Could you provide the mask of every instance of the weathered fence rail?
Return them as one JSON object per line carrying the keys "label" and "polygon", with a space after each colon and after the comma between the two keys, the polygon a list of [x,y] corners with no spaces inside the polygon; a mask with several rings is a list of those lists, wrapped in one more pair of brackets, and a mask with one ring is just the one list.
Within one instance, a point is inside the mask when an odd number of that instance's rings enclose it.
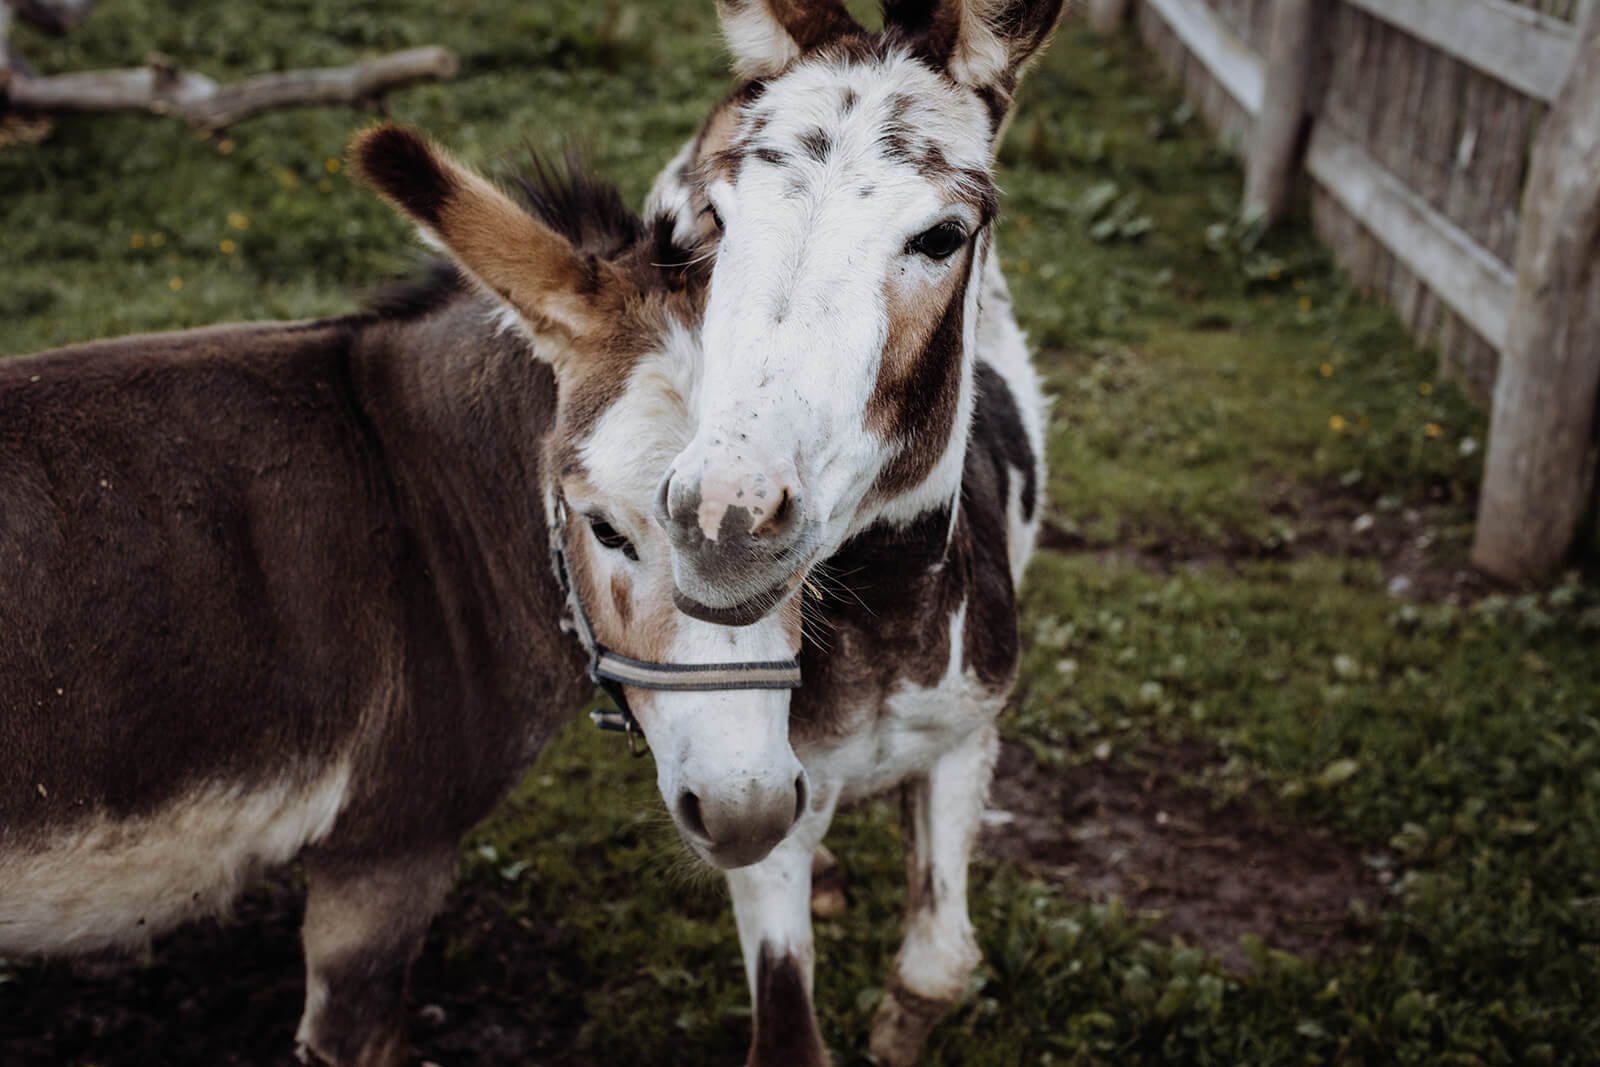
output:
{"label": "weathered fence rail", "polygon": [[1486,570],[1513,579],[1541,577],[1561,563],[1592,496],[1590,464],[1600,380],[1600,0],[1091,0],[1090,17],[1101,30],[1113,29],[1133,8],[1144,39],[1221,138],[1246,160],[1245,212],[1274,222],[1287,211],[1302,174],[1308,181],[1315,227],[1359,284],[1393,303],[1416,337],[1440,347],[1444,369],[1482,400],[1494,399],[1474,560]]}

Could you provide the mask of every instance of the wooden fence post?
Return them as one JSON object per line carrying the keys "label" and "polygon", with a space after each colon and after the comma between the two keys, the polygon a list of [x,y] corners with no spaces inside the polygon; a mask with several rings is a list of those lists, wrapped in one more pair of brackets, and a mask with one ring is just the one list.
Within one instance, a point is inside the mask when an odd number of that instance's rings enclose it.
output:
{"label": "wooden fence post", "polygon": [[1274,7],[1262,105],[1250,143],[1243,211],[1245,219],[1261,219],[1270,224],[1280,221],[1290,208],[1299,163],[1304,119],[1307,112],[1314,68],[1318,0],[1278,0]]}
{"label": "wooden fence post", "polygon": [[1600,158],[1600,4],[1584,8],[1575,63],[1536,140],[1524,199],[1514,302],[1494,395],[1491,428],[1472,556],[1475,565],[1496,576],[1516,581],[1544,578],[1559,566],[1571,544],[1586,506],[1585,468],[1600,397],[1600,176],[1594,161]]}
{"label": "wooden fence post", "polygon": [[1103,35],[1109,35],[1118,31],[1126,20],[1130,6],[1130,0],[1089,0],[1089,22],[1094,31]]}

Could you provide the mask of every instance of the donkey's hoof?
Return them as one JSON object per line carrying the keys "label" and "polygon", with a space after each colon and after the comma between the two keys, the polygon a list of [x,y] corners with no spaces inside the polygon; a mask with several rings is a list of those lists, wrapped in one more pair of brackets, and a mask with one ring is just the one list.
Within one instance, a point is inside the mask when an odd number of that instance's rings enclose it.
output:
{"label": "donkey's hoof", "polygon": [[912,1067],[919,1059],[932,1028],[949,1009],[953,1002],[925,997],[910,992],[896,981],[886,993],[877,1010],[871,1030],[870,1049],[877,1062],[885,1067]]}
{"label": "donkey's hoof", "polygon": [[811,896],[811,912],[815,918],[825,920],[837,918],[847,910],[848,901],[841,887],[814,887]]}

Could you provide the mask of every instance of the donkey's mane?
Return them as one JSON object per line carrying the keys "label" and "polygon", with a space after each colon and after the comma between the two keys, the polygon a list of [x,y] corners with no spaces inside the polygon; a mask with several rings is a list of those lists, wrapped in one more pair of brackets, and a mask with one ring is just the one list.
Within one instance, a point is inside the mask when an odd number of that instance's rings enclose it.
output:
{"label": "donkey's mane", "polygon": [[441,258],[429,257],[422,260],[411,274],[383,285],[365,294],[360,301],[361,317],[389,321],[408,320],[425,316],[437,310],[457,297],[470,291],[471,287],[454,264]]}
{"label": "donkey's mane", "polygon": [[635,245],[645,233],[644,224],[638,215],[628,207],[615,185],[598,177],[578,150],[569,148],[560,161],[535,152],[527,167],[511,177],[511,185],[521,193],[524,205],[532,215],[573,243],[579,250],[602,259],[612,259]]}

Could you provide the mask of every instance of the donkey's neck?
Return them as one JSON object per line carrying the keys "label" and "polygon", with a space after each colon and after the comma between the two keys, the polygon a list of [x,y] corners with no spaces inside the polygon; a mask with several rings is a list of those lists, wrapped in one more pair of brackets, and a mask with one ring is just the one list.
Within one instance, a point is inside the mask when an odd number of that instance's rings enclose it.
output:
{"label": "donkey's neck", "polygon": [[352,352],[352,377],[394,498],[392,508],[415,557],[401,580],[415,583],[425,610],[439,612],[458,656],[470,656],[496,689],[514,688],[536,668],[526,656],[555,657],[570,644],[558,630],[563,601],[549,563],[542,439],[555,422],[556,386],[551,369],[535,358],[525,338],[494,328],[491,304],[471,294],[461,294],[441,307],[409,319],[376,321],[365,326]]}

